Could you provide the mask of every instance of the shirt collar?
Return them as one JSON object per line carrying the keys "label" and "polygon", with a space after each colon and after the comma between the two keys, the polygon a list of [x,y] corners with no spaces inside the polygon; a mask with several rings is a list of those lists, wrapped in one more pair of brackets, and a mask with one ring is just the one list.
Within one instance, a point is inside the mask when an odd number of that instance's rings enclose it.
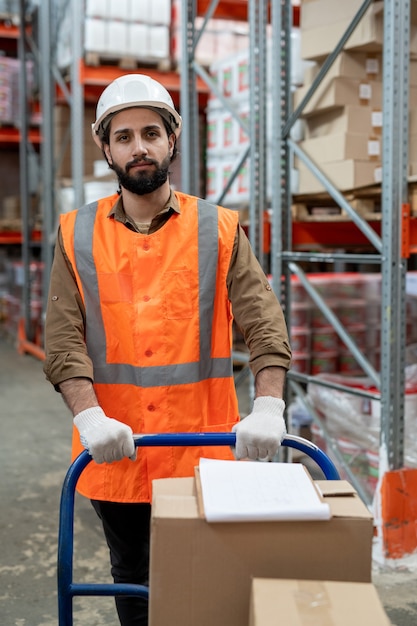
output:
{"label": "shirt collar", "polygon": [[[106,217],[113,218],[117,221],[121,222],[125,224],[130,221],[125,212],[123,206],[123,200],[121,194]],[[178,214],[181,213],[178,200],[172,188],[167,202],[157,215],[161,215],[161,214],[169,211],[170,209]]]}

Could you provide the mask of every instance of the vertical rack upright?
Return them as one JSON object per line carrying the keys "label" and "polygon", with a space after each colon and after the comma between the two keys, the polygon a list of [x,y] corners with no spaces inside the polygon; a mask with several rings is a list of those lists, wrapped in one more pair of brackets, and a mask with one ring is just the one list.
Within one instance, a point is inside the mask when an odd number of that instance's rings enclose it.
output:
{"label": "vertical rack upright", "polygon": [[[381,417],[380,425],[379,474],[399,468],[404,464],[404,447],[405,283],[406,259],[402,257],[402,211],[407,202],[408,93],[408,73],[410,29],[410,0],[399,3],[395,0],[384,0],[383,83],[383,143],[384,149],[382,169],[382,238],[378,237],[365,221],[353,210],[342,195],[290,137],[291,128],[369,6],[370,0],[364,1],[336,48],[326,59],[319,74],[297,110],[293,113],[289,104],[289,69],[287,56],[289,48],[290,0],[275,0],[273,15],[273,39],[281,43],[281,89],[273,99],[275,107],[274,118],[276,124],[281,123],[280,148],[275,157],[280,175],[276,176],[273,212],[273,262],[276,269],[274,277],[278,290],[281,264],[284,274],[286,313],[290,317],[290,274],[297,275],[309,294],[331,324],[380,391]],[[292,150],[322,183],[324,188],[346,211],[376,250],[376,255],[366,255],[366,262],[380,264],[382,281],[381,330],[381,373],[376,372],[312,285],[298,264],[299,260],[324,261],[332,265],[337,261],[361,262],[362,255],[342,254],[299,253],[292,249],[291,214],[288,161]],[[290,372],[288,379],[291,390],[305,399],[305,394],[301,384],[313,381],[312,377]],[[365,501],[370,504],[368,496],[346,466],[331,437],[327,436],[327,441]],[[351,389],[338,386],[350,394]],[[282,231],[283,249],[279,239]]]}
{"label": "vertical rack upright", "polygon": [[[43,288],[43,306],[45,310],[58,216],[56,211],[57,199],[57,171],[67,142],[71,142],[74,192],[76,205],[81,206],[83,198],[83,91],[79,74],[80,60],[82,56],[81,36],[82,32],[83,0],[44,0],[37,7],[29,0],[20,0],[20,22],[19,55],[22,67],[19,89],[21,106],[20,121],[21,138],[20,143],[20,192],[22,204],[22,254],[24,269],[24,277],[22,318],[25,328],[25,340],[21,342],[21,350],[33,353],[42,358],[42,352],[33,343],[30,328],[30,250],[31,226],[29,214],[30,179],[29,172],[29,156],[32,152],[29,139],[28,100],[30,96],[27,89],[26,61],[29,53],[36,66],[36,75],[39,80],[39,97],[42,116],[41,130],[42,136],[39,173],[40,202],[42,211],[42,258],[44,265]],[[69,11],[72,19],[72,60],[69,81],[59,68],[57,62],[58,35],[61,20]],[[58,94],[69,106],[71,113],[71,125],[62,146],[55,146],[54,125],[54,107]],[[28,33],[27,15],[34,16],[37,10],[36,28],[32,19],[30,35]]]}

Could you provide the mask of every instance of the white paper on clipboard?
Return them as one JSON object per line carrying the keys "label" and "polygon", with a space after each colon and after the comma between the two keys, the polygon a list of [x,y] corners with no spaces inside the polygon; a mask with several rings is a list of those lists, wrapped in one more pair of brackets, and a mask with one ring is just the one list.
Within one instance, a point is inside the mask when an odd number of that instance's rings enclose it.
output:
{"label": "white paper on clipboard", "polygon": [[199,464],[199,469],[205,518],[209,522],[320,520],[327,520],[331,518],[330,506],[322,500],[304,466],[298,463],[270,463],[214,460],[202,458]]}

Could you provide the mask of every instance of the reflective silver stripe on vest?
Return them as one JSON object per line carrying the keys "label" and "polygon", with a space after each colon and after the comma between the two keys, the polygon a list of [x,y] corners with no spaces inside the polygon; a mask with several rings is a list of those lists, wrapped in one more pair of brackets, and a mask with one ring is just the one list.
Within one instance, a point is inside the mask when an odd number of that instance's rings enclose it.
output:
{"label": "reflective silver stripe on vest", "polygon": [[86,340],[88,352],[94,366],[94,378],[96,383],[129,384],[145,387],[161,386],[194,383],[210,378],[232,377],[232,358],[211,358],[211,341],[218,255],[218,217],[217,208],[204,200],[198,200],[198,264],[199,270],[200,356],[200,361],[163,366],[139,367],[124,363],[106,363],[106,339],[100,304],[97,274],[93,256],[93,235],[98,203],[94,202],[81,208],[77,214],[74,230],[74,247],[76,264],[83,287],[86,311]]}

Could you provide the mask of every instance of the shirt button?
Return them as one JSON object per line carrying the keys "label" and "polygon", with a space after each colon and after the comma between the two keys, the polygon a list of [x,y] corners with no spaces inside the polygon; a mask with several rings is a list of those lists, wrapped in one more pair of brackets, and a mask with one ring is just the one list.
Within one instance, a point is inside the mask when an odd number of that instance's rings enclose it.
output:
{"label": "shirt button", "polygon": [[143,245],[143,249],[146,251],[150,249],[150,245],[148,241],[145,241]]}
{"label": "shirt button", "polygon": [[149,405],[148,405],[147,409],[152,412],[155,411],[156,407],[152,404],[151,404]]}
{"label": "shirt button", "polygon": [[145,356],[150,357],[154,354],[153,353],[151,349],[150,351],[149,349],[145,351]]}
{"label": "shirt button", "polygon": [[143,301],[147,302],[151,299],[150,296],[146,295],[143,297]]}

